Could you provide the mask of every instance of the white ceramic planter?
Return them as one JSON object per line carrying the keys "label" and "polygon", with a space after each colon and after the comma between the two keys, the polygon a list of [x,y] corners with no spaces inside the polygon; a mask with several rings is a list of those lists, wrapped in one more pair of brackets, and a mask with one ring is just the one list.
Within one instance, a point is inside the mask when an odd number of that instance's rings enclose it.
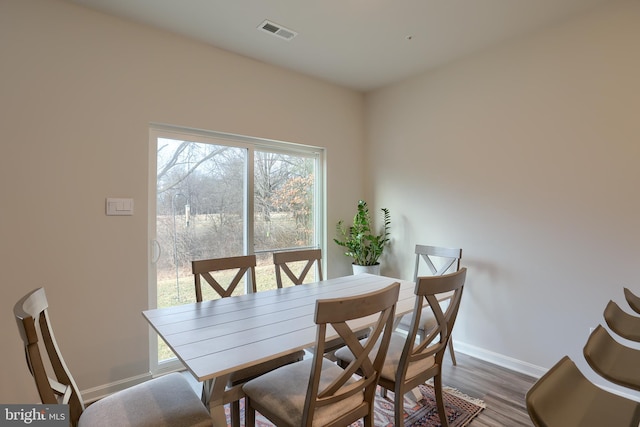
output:
{"label": "white ceramic planter", "polygon": [[363,273],[367,273],[371,274],[380,275],[380,265],[379,263],[374,265],[369,266],[365,266],[354,264],[352,264],[353,272],[354,275]]}

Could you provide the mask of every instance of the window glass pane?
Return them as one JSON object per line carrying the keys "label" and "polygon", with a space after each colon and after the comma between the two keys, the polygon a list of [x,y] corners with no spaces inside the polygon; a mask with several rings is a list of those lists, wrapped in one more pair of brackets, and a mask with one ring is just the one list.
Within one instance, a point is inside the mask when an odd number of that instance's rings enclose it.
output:
{"label": "window glass pane", "polygon": [[[254,161],[254,245],[256,253],[259,254],[260,273],[257,281],[259,289],[276,288],[275,275],[271,257],[274,250],[281,250],[316,247],[318,238],[315,234],[316,196],[316,183],[315,178],[316,158],[297,154],[285,154],[277,152],[256,151]],[[315,270],[307,275],[307,281],[315,281]],[[299,269],[304,268],[304,263],[300,263]]]}
{"label": "window glass pane", "polygon": [[[157,159],[157,192],[156,239],[161,249],[156,266],[157,294],[157,307],[165,307],[195,301],[194,280],[191,271],[191,260],[243,255],[244,192],[246,169],[246,149],[195,142],[160,138],[158,142]],[[159,360],[174,357],[163,343],[159,342]],[[206,284],[203,289],[203,299],[216,299],[219,295]],[[239,286],[236,293],[244,293],[243,287]]]}
{"label": "window glass pane", "polygon": [[315,192],[314,169],[315,160],[307,157],[257,151],[255,155],[255,203],[254,207],[255,215],[255,250],[260,251],[280,249],[286,249],[315,246],[314,225],[314,206]]}
{"label": "window glass pane", "polygon": [[[255,253],[257,257],[256,279],[258,291],[277,287],[271,253],[275,250],[318,247],[321,223],[318,218],[321,198],[319,186],[322,154],[320,149],[293,144],[211,132],[185,130],[158,125],[152,128],[152,178],[156,185],[155,203],[150,201],[150,219],[155,226],[150,228],[150,237],[153,242],[150,267],[152,281],[150,293],[157,308],[195,302],[194,279],[190,269],[193,260],[235,256]],[[164,362],[174,356],[163,342],[158,342],[157,362]],[[220,298],[213,289],[203,283],[202,291],[204,300]],[[228,283],[226,276],[235,275],[233,271],[212,274],[218,281]],[[246,293],[246,282],[236,288],[235,294]],[[153,362],[156,354],[152,354],[152,369],[160,369],[160,365]],[[314,271],[307,276],[307,281],[317,280]]]}
{"label": "window glass pane", "polygon": [[246,149],[195,142],[166,139],[158,139],[157,200],[157,240],[161,248],[161,255],[157,263],[158,293],[158,307],[194,301],[193,278],[191,271],[191,260],[243,255],[244,195],[246,168]]}

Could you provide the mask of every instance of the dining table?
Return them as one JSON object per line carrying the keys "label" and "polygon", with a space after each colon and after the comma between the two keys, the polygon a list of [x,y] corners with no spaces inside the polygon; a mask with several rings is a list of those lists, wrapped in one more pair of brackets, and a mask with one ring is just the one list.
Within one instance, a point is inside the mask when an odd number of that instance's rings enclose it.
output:
{"label": "dining table", "polygon": [[[415,302],[415,282],[364,273],[355,275],[333,278],[306,284],[263,291],[225,298],[143,311],[144,317],[191,374],[199,381],[204,383],[203,402],[208,405],[215,425],[227,426],[222,398],[229,376],[235,371],[306,349],[312,348],[316,341],[315,307],[318,300],[351,297],[382,289],[396,282],[400,282],[400,291],[395,313],[397,319],[413,311]],[[375,315],[349,323],[352,328],[365,328],[375,322]],[[451,297],[445,293],[441,299]],[[328,338],[333,337],[329,331]]]}

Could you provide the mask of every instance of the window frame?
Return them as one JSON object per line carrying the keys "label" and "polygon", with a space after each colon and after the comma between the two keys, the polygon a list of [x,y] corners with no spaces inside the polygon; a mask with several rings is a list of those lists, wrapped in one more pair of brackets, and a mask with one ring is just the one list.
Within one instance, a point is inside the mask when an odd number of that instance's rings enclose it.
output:
{"label": "window frame", "polygon": [[[295,143],[248,136],[155,123],[150,123],[149,128],[149,155],[148,212],[148,309],[157,308],[157,299],[156,262],[160,254],[156,239],[157,191],[157,138],[166,138],[180,140],[190,140],[247,149],[246,177],[244,192],[244,254],[265,252],[265,250],[254,251],[254,171],[255,151],[267,151],[275,153],[308,156],[315,159],[315,197],[316,215],[314,215],[314,228],[315,246],[323,250],[327,245],[326,222],[326,154],[324,148]],[[158,362],[158,337],[155,331],[149,327],[149,350],[150,372],[155,375],[183,369],[183,365],[176,359]],[[327,271],[325,256],[322,261],[323,271]]]}

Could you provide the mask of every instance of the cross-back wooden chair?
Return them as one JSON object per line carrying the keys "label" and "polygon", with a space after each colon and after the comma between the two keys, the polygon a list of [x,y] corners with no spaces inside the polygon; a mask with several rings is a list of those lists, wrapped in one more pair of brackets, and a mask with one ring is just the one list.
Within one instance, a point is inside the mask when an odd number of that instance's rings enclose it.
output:
{"label": "cross-back wooden chair", "polygon": [[624,311],[618,304],[613,301],[609,301],[604,312],[604,317],[607,324],[611,330],[623,338],[633,341],[640,342],[640,318],[632,315]]}
{"label": "cross-back wooden chair", "polygon": [[568,356],[565,356],[557,363],[530,388],[526,395],[526,405],[531,420],[536,427],[600,427],[604,426],[631,427],[637,427],[640,422],[640,403],[609,392],[597,386],[587,379]]}
{"label": "cross-back wooden chair", "polygon": [[[410,327],[407,335],[395,331],[392,335],[383,369],[379,381],[381,387],[394,392],[395,427],[404,427],[404,395],[419,385],[423,384],[430,378],[434,378],[434,391],[442,427],[448,427],[442,391],[442,360],[457,317],[466,278],[466,267],[456,272],[439,276],[418,277],[415,290],[416,298]],[[424,339],[419,339],[418,332],[424,310],[430,310],[437,324],[428,331]],[[353,355],[348,348],[342,348],[335,352],[339,365],[344,366],[353,360]],[[444,312],[440,305],[436,295],[447,292],[453,292],[450,301]]]}
{"label": "cross-back wooden chair", "polygon": [[[250,288],[253,293],[257,292],[256,275],[255,277],[256,255],[248,255],[231,257],[192,261],[192,271],[194,275],[196,298],[197,302],[203,302],[201,276],[212,287],[221,298],[231,297],[242,279],[248,272],[250,280]],[[232,427],[240,427],[240,401],[244,396],[241,386],[250,379],[281,366],[301,360],[304,356],[304,350],[290,355],[285,356],[234,372],[230,376],[223,395],[223,404],[230,404],[230,415]],[[222,284],[214,278],[212,273],[219,272],[226,270],[237,270],[228,283]],[[204,381],[202,401],[208,402],[211,394],[212,381]]]}
{"label": "cross-back wooden chair", "polygon": [[[458,271],[460,267],[462,255],[462,248],[451,248],[423,245],[416,245],[415,250],[415,264],[413,280],[416,281],[420,271],[420,264],[426,265],[431,275],[438,276],[448,273]],[[426,310],[422,315],[423,323],[419,326],[418,334],[421,339],[424,337],[427,331],[435,326],[435,320],[430,311]],[[399,323],[399,328],[406,331],[410,326],[411,316],[404,316]],[[449,352],[453,365],[457,365],[452,338],[448,343],[449,348]]]}
{"label": "cross-back wooden chair", "polygon": [[[198,302],[203,302],[202,289],[202,283],[201,278],[204,278],[206,283],[222,298],[232,296],[238,285],[249,271],[250,288],[253,293],[257,292],[255,275],[256,259],[256,255],[247,255],[245,256],[240,256],[210,259],[192,261],[192,272],[194,276],[196,300]],[[236,270],[235,274],[227,284],[220,284],[212,274],[214,272],[224,271],[225,270]]]}
{"label": "cross-back wooden chair", "polygon": [[416,245],[415,249],[416,259],[414,271],[414,280],[419,276],[420,262],[423,261],[433,276],[439,276],[449,272],[457,271],[459,270],[462,256],[462,248],[451,248],[423,245]]}
{"label": "cross-back wooden chair", "polygon": [[603,326],[598,325],[590,335],[588,340],[583,349],[583,353],[588,363],[592,369],[606,379],[614,383],[640,391],[640,371],[638,368],[640,360],[640,350],[635,349],[625,346],[614,339]]}
{"label": "cross-back wooden chair", "polygon": [[[275,268],[277,288],[283,288],[282,271],[294,285],[301,285],[311,269],[315,264],[316,270],[317,280],[323,280],[322,268],[321,264],[322,256],[320,249],[281,251],[273,253],[273,261]],[[299,263],[302,261],[307,261],[296,274],[291,267],[291,263]]]}
{"label": "cross-back wooden chair", "polygon": [[[322,268],[321,264],[322,254],[320,249],[296,250],[273,252],[273,262],[275,267],[277,288],[282,288],[284,284],[282,276],[283,271],[293,285],[299,285],[303,283],[311,268],[315,265],[316,269],[317,280],[323,280]],[[343,341],[338,338],[327,344],[327,351],[329,352],[343,346]],[[363,338],[367,336],[370,329],[366,328],[358,332],[358,337]],[[292,268],[291,264],[298,263],[302,261],[306,261],[305,265],[298,265],[299,268]],[[316,350],[309,349],[310,353]]]}
{"label": "cross-back wooden chair", "polygon": [[[354,297],[320,300],[316,302],[315,321],[317,325],[316,351],[312,358],[280,368],[246,383],[243,387],[247,396],[246,405],[246,426],[255,426],[255,410],[259,412],[278,426],[298,427],[313,426],[333,427],[346,426],[362,418],[366,427],[373,427],[373,415],[376,385],[382,368],[393,326],[395,307],[399,292],[399,283],[395,283],[383,289]],[[323,356],[328,337],[337,333],[355,355],[354,360],[343,369]],[[363,346],[349,323],[375,315],[375,323],[372,329],[370,342]],[[354,372],[361,372],[362,377],[354,377]],[[376,351],[375,342],[379,342],[380,351]]]}
{"label": "cross-back wooden chair", "polygon": [[116,426],[212,426],[212,421],[208,411],[194,392],[187,380],[177,373],[153,379],[113,394],[95,402],[86,407],[78,388],[63,358],[53,332],[48,312],[48,303],[44,288],[39,288],[32,291],[19,300],[14,307],[14,314],[21,337],[24,343],[27,365],[35,381],[42,404],[69,404],[70,425],[75,426],[99,427]]}

